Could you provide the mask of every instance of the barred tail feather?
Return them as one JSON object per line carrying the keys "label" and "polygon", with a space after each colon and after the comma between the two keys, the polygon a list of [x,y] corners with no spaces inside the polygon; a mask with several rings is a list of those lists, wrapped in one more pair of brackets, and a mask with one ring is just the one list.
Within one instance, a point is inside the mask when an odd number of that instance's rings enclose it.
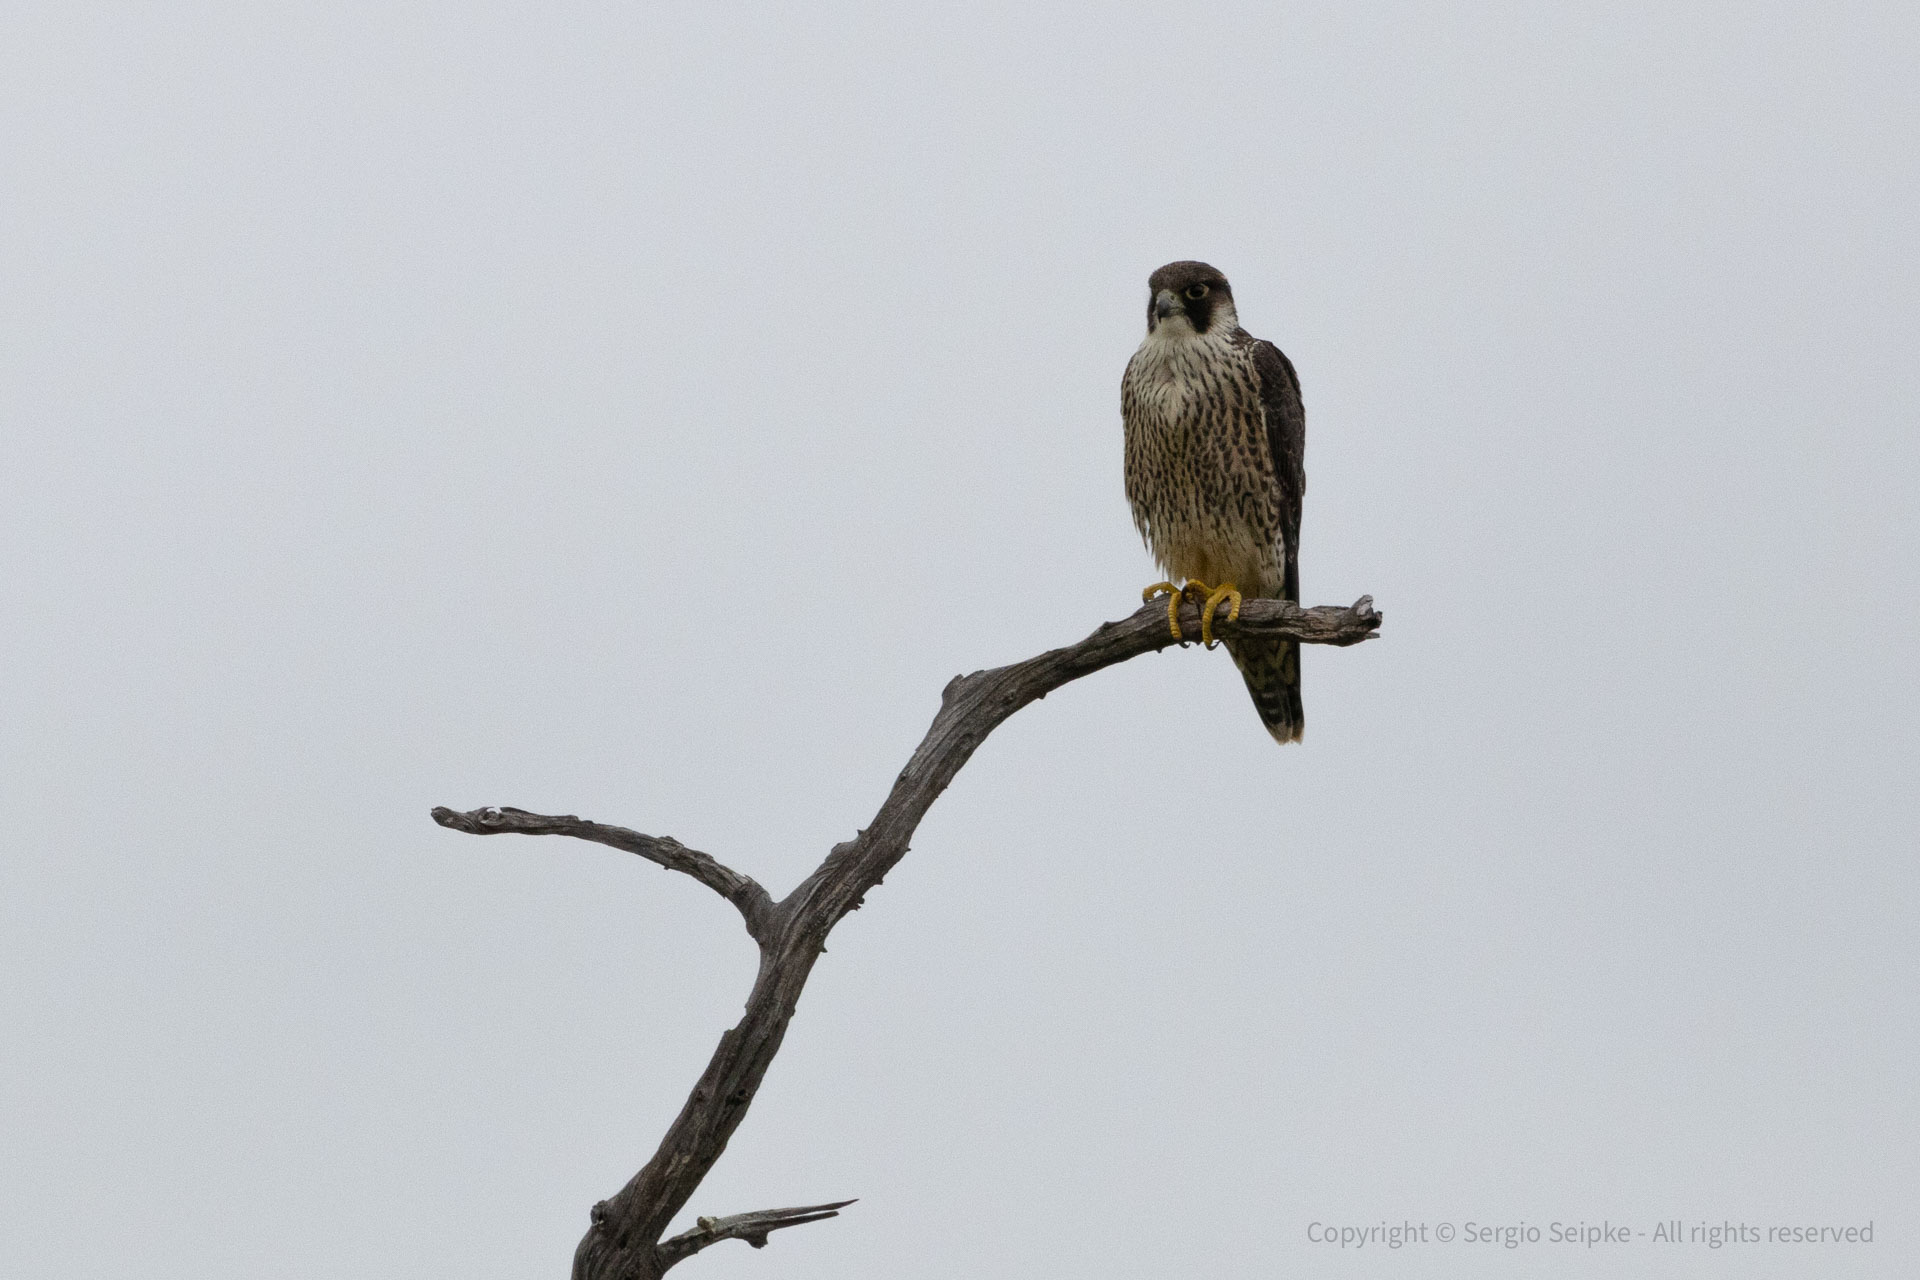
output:
{"label": "barred tail feather", "polygon": [[1272,737],[1281,744],[1300,741],[1304,731],[1304,712],[1300,689],[1299,666],[1299,642],[1291,640],[1257,640],[1228,641],[1227,646],[1244,679],[1257,711]]}

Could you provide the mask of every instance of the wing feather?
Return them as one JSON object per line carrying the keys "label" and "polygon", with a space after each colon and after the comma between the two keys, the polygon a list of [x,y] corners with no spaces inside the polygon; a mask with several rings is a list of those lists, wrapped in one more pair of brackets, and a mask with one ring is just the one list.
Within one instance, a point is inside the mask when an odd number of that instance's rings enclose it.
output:
{"label": "wing feather", "polygon": [[1279,492],[1284,542],[1284,598],[1299,602],[1298,547],[1305,486],[1304,459],[1304,409],[1297,375],[1289,359],[1271,342],[1255,339],[1251,345],[1254,366],[1257,373],[1269,447]]}

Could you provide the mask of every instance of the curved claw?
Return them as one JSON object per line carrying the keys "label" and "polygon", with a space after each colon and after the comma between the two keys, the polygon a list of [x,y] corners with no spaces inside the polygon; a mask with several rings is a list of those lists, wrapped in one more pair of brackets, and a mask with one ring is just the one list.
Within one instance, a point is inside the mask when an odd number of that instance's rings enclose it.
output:
{"label": "curved claw", "polygon": [[1171,582],[1162,581],[1149,586],[1142,591],[1142,603],[1149,602],[1156,597],[1163,594],[1177,594],[1179,589]]}
{"label": "curved claw", "polygon": [[1242,603],[1242,595],[1233,584],[1227,583],[1216,588],[1208,596],[1202,609],[1201,636],[1204,646],[1210,650],[1218,643],[1213,639],[1212,626],[1215,611],[1223,601],[1229,604],[1227,621],[1231,623],[1238,620]]}
{"label": "curved claw", "polygon": [[1240,594],[1230,583],[1216,590],[1201,580],[1189,578],[1184,586],[1177,587],[1171,582],[1164,581],[1150,585],[1142,591],[1143,602],[1149,602],[1163,594],[1168,596],[1168,623],[1171,637],[1184,645],[1187,641],[1178,619],[1179,606],[1187,599],[1205,603],[1202,609],[1202,638],[1210,649],[1214,644],[1211,637],[1211,614],[1221,600],[1231,598],[1229,621],[1235,621],[1239,615]]}
{"label": "curved claw", "polygon": [[1169,597],[1168,612],[1169,629],[1174,640],[1186,642],[1178,620],[1178,611],[1183,595],[1182,590],[1170,582],[1163,581],[1151,585],[1142,591],[1142,602],[1149,602],[1163,593]]}

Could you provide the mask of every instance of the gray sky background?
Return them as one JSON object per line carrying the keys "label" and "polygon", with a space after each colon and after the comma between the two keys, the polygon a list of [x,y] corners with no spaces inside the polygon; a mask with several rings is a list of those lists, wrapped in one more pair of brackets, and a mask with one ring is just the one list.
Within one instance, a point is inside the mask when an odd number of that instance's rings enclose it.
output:
{"label": "gray sky background", "polygon": [[[0,33],[0,404],[0,802],[0,1272],[178,1277],[559,1277],[588,1213],[644,1161],[748,989],[754,956],[731,910],[693,882],[573,841],[477,840],[433,827],[428,807],[511,804],[670,833],[785,890],[871,815],[956,672],[1026,657],[1130,611],[1153,576],[1122,499],[1118,385],[1156,265],[1199,256],[1230,274],[1245,322],[1297,362],[1310,418],[1303,584],[1310,604],[1378,597],[1383,639],[1305,655],[1306,745],[1272,746],[1223,655],[1180,650],[1099,674],[1024,712],[992,739],[925,823],[911,856],[836,934],[757,1104],[690,1215],[862,1196],[843,1218],[686,1263],[712,1280],[1012,1276],[1911,1276],[1920,1262],[1920,932],[1915,929],[1920,604],[1916,341],[1920,19],[1912,5],[1117,5],[63,4],[14,5]],[[1876,1224],[1872,1246],[1326,1249],[1309,1224],[1655,1222]]]}

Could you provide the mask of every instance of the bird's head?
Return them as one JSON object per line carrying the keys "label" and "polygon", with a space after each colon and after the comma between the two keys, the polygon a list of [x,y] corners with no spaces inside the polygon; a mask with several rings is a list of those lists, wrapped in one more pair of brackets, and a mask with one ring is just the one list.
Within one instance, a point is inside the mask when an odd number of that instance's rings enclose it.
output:
{"label": "bird's head", "polygon": [[1208,264],[1195,261],[1177,261],[1159,268],[1149,278],[1148,329],[1149,335],[1165,331],[1162,336],[1177,337],[1231,332],[1239,325],[1230,286],[1224,275]]}

